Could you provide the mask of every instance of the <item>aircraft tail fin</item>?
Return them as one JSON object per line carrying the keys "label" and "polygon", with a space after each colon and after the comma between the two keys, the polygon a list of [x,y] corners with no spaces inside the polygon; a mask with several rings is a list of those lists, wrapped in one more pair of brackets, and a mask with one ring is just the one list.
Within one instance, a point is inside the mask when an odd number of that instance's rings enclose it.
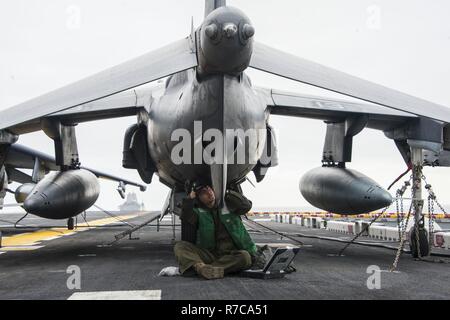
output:
{"label": "aircraft tail fin", "polygon": [[209,15],[211,12],[220,7],[225,6],[226,6],[226,0],[205,0],[205,17]]}

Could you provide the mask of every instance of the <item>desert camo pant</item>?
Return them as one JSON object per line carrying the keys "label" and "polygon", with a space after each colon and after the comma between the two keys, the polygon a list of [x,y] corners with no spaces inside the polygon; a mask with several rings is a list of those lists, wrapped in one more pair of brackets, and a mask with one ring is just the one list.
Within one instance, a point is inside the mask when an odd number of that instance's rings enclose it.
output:
{"label": "desert camo pant", "polygon": [[186,274],[195,264],[200,263],[209,264],[216,267],[220,267],[224,268],[225,275],[226,274],[234,273],[249,269],[252,264],[252,259],[250,254],[244,250],[236,250],[217,253],[197,247],[197,246],[189,242],[181,241],[176,244],[174,250],[175,256],[179,264],[180,272],[182,274]]}

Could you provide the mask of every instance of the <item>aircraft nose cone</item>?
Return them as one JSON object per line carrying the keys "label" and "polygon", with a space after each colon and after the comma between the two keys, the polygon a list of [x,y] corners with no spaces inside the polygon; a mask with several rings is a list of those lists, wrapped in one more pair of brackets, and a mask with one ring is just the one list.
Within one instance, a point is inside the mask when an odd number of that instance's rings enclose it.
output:
{"label": "aircraft nose cone", "polygon": [[236,35],[238,30],[237,26],[233,23],[228,23],[224,25],[223,30],[226,37],[230,39],[231,38],[232,38]]}
{"label": "aircraft nose cone", "polygon": [[31,194],[25,201],[24,204],[24,208],[27,212],[32,213],[37,213],[41,212],[44,208],[45,203],[45,199],[41,193]]}
{"label": "aircraft nose cone", "polygon": [[364,197],[359,199],[359,201],[354,201],[357,203],[359,202],[361,206],[366,208],[368,212],[371,211],[387,207],[391,204],[393,200],[391,194],[382,188],[380,187],[372,187],[363,194],[360,194]]}
{"label": "aircraft nose cone", "polygon": [[393,200],[391,194],[385,190],[381,188],[379,188],[374,194],[374,202],[378,203],[383,209],[391,204],[392,204]]}

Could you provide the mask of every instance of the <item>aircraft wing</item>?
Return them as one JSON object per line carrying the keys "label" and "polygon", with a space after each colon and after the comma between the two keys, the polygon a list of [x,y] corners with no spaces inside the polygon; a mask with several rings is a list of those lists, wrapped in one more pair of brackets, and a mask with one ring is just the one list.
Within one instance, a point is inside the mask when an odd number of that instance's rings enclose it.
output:
{"label": "aircraft wing", "polygon": [[417,117],[416,115],[373,104],[349,102],[349,101],[300,94],[264,88],[256,88],[257,92],[262,95],[265,99],[270,112],[273,115],[308,118],[326,121],[342,121],[349,117],[367,116],[368,120],[367,127],[385,131],[399,126],[406,121]]}
{"label": "aircraft wing", "polygon": [[130,90],[91,102],[86,103],[73,108],[68,109],[64,111],[58,112],[17,124],[8,128],[8,131],[14,134],[19,135],[41,130],[41,120],[45,118],[48,119],[56,119],[67,125],[83,123],[84,122],[122,117],[133,116],[137,114],[142,108],[148,111],[153,100],[152,93],[159,90],[164,86],[159,84],[150,88],[135,90]]}
{"label": "aircraft wing", "polygon": [[[61,169],[56,165],[54,157],[36,150],[17,144],[13,144],[10,148],[6,157],[5,166],[8,176],[13,181],[23,183],[31,182],[31,177],[18,169],[34,169],[36,158],[38,159],[41,166],[46,173],[50,171],[57,171]],[[82,167],[82,168],[91,172],[99,178],[120,182],[124,184],[139,187],[141,191],[146,191],[146,186],[120,177],[97,170],[86,167]]]}
{"label": "aircraft wing", "polygon": [[450,108],[420,99],[391,89],[347,74],[311,61],[306,60],[270,47],[266,45],[255,42],[252,59],[250,63],[250,67],[286,78],[342,94],[397,110],[440,121],[450,124]]}
{"label": "aircraft wing", "polygon": [[190,37],[189,37],[139,57],[57,90],[0,112],[0,129],[10,129],[13,133],[14,127],[28,122],[92,102],[174,74],[197,66],[197,59],[194,46]]}

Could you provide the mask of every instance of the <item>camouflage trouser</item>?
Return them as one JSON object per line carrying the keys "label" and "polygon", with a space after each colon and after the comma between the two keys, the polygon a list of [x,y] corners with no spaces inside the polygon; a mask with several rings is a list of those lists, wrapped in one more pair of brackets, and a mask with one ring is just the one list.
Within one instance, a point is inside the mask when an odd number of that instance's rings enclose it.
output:
{"label": "camouflage trouser", "polygon": [[178,261],[181,274],[185,274],[189,270],[197,263],[202,263],[209,264],[216,267],[220,267],[224,268],[225,275],[226,274],[234,273],[249,269],[252,264],[252,259],[250,254],[244,250],[237,250],[220,253],[216,253],[200,248],[189,242],[181,241],[176,244],[174,250],[177,261]]}

